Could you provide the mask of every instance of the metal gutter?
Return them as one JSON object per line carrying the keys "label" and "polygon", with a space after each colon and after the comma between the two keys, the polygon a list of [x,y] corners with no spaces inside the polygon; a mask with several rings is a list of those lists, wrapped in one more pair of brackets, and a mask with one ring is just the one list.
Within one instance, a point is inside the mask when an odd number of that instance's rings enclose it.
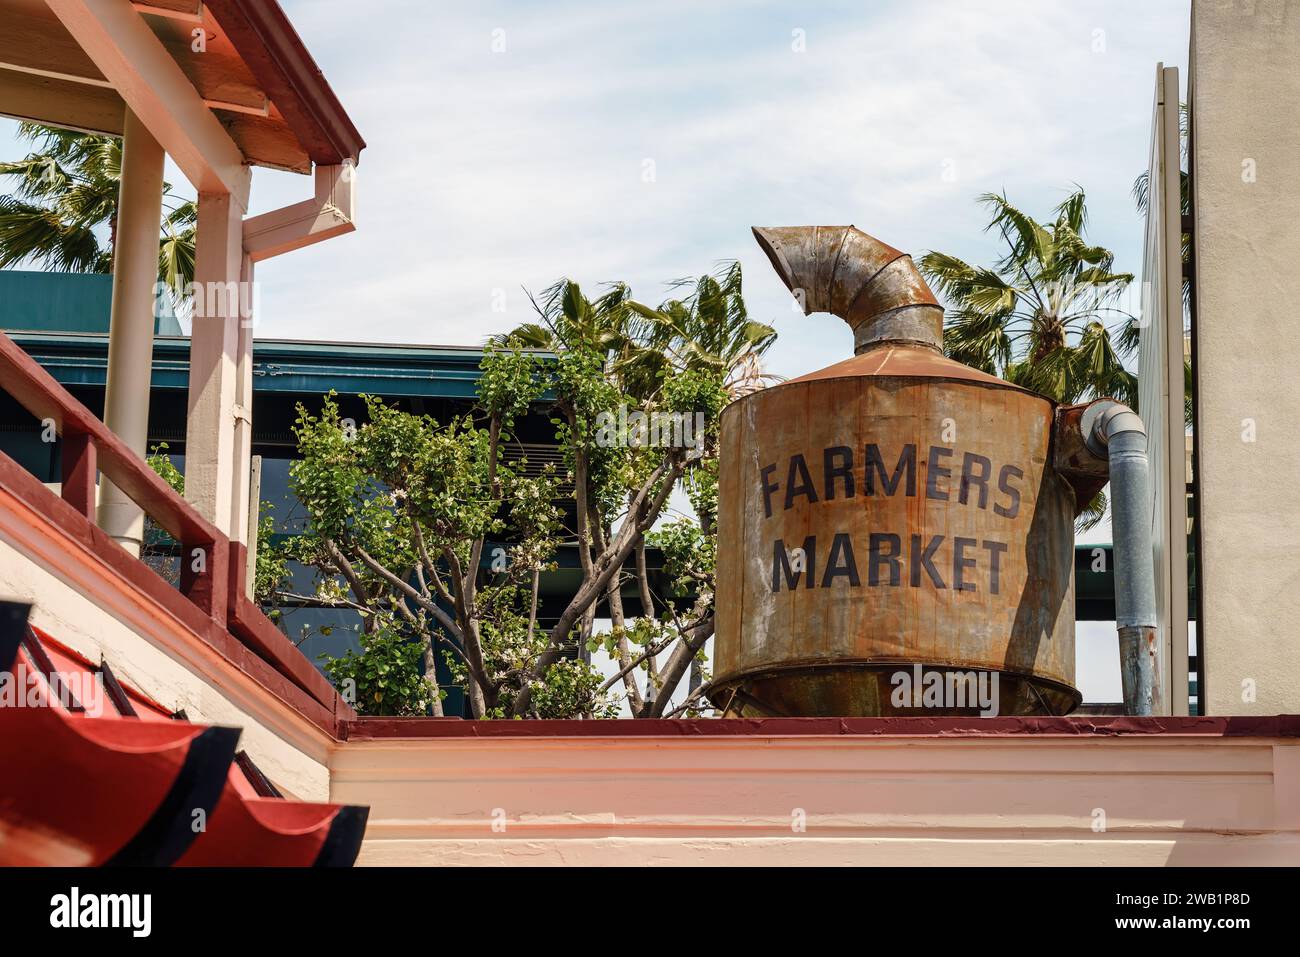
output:
{"label": "metal gutter", "polygon": [[286,15],[276,0],[206,0],[206,6],[232,43],[262,89],[274,104],[313,162],[322,166],[338,165],[349,159],[356,160],[366,144]]}
{"label": "metal gutter", "polygon": [[[253,372],[256,393],[322,394],[332,389],[342,394],[369,393],[388,397],[475,398],[483,349],[474,347],[330,343],[259,339],[254,341]],[[104,386],[107,368],[107,335],[12,331],[9,335],[63,385]],[[187,389],[190,339],[183,337],[159,336],[155,337],[151,387],[157,389]]]}

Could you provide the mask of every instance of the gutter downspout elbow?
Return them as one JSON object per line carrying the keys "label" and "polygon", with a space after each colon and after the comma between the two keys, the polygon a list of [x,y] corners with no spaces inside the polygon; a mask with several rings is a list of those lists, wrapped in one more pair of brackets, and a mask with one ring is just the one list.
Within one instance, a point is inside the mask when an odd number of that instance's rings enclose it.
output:
{"label": "gutter downspout elbow", "polygon": [[254,263],[323,241],[355,230],[355,189],[356,167],[354,161],[349,160],[337,166],[316,166],[314,198],[245,219],[243,225],[243,250]]}
{"label": "gutter downspout elbow", "polygon": [[[242,220],[241,240],[243,249],[240,281],[252,301],[254,264],[355,230],[355,159],[347,159],[339,165],[314,167],[314,198]],[[231,411],[235,418],[235,458],[237,473],[231,514],[231,540],[246,547],[245,596],[252,600],[256,563],[258,502],[250,497],[252,488],[261,484],[252,478],[253,324],[245,315],[239,324],[235,380],[236,397]]]}
{"label": "gutter downspout elbow", "polygon": [[1113,547],[1115,571],[1115,604],[1125,711],[1131,715],[1149,715],[1161,712],[1162,693],[1152,537],[1151,491],[1145,426],[1139,416],[1125,405],[1108,399],[1094,401],[1084,412],[1080,425],[1089,450],[1109,461]]}

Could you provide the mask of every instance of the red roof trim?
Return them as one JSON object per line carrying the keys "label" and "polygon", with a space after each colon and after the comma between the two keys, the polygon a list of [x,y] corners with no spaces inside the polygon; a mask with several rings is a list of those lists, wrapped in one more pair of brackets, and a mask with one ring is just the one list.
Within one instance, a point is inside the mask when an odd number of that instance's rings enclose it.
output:
{"label": "red roof trim", "polygon": [[[353,710],[333,691],[328,702],[322,702],[237,637],[208,617],[184,595],[163,580],[146,565],[125,551],[112,539],[11,459],[0,453],[0,488],[25,504],[49,523],[76,541],[122,580],[170,613],[197,639],[210,647],[237,669],[325,732],[337,737],[337,720],[353,716]],[[284,636],[284,642],[292,649],[292,643]],[[0,333],[0,346],[5,337]]]}
{"label": "red roof trim", "polygon": [[208,822],[207,832],[199,835],[176,864],[185,867],[239,866],[248,867],[299,867],[320,866],[351,867],[359,852],[368,815],[368,808],[348,805],[313,803],[266,797],[247,798],[239,795],[229,782]]}
{"label": "red roof trim", "polygon": [[207,0],[206,4],[264,91],[275,105],[313,162],[323,165],[339,165],[347,158],[357,159],[365,143],[286,15],[275,0]]}
{"label": "red roof trim", "polygon": [[[42,629],[35,626],[30,626],[32,632],[42,647],[47,646],[63,656],[80,665],[86,671],[92,673],[96,671],[97,667],[89,658],[52,636]],[[121,687],[131,702],[133,709],[137,704],[163,717],[170,717],[169,710],[159,702],[132,686],[122,685],[114,674],[113,681]],[[108,669],[108,661],[102,661],[99,668]]]}
{"label": "red roof trim", "polygon": [[191,826],[196,808],[210,815],[222,791],[239,732],[234,729],[67,714],[59,707],[0,707],[0,765],[7,771],[5,801],[0,803],[0,826],[9,836],[0,847],[0,867],[18,864],[163,865],[173,863],[197,837]]}
{"label": "red roof trim", "polygon": [[1233,737],[1300,737],[1300,715],[1184,717],[1137,717],[1117,716],[972,718],[956,717],[687,719],[547,720],[506,721],[417,718],[361,718],[341,723],[341,730],[348,741],[402,738],[647,737],[822,736],[831,735],[876,736],[909,735],[967,737],[1065,735],[1082,736],[1190,735]]}
{"label": "red roof trim", "polygon": [[[0,663],[8,669],[17,657],[20,688],[37,675],[56,685],[75,674],[86,678],[96,671],[105,678],[107,702],[118,713],[94,718],[66,713],[47,686],[36,683],[37,701],[24,691],[21,705],[0,708],[0,765],[23,778],[0,805],[0,832],[10,836],[0,843],[0,866],[18,864],[351,866],[360,850],[368,813],[367,808],[286,800],[244,751],[235,752],[240,730],[165,720],[139,721],[125,687],[116,681],[106,660],[94,669],[85,658],[24,625],[27,605],[0,601]],[[211,819],[197,835],[192,826],[194,809],[202,809]],[[92,811],[78,813],[86,792],[101,795]],[[52,656],[43,643],[59,647]]]}

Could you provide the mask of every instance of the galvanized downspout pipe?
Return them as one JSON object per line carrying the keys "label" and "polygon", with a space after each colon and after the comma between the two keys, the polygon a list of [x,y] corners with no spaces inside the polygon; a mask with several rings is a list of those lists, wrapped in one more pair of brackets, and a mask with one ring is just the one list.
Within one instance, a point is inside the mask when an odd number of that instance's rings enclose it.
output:
{"label": "galvanized downspout pipe", "polygon": [[1098,400],[1085,409],[1080,425],[1090,451],[1109,460],[1113,550],[1115,570],[1115,601],[1125,713],[1132,715],[1150,715],[1158,711],[1157,704],[1162,696],[1159,680],[1155,583],[1152,540],[1151,492],[1145,427],[1138,415],[1126,406],[1111,400]]}

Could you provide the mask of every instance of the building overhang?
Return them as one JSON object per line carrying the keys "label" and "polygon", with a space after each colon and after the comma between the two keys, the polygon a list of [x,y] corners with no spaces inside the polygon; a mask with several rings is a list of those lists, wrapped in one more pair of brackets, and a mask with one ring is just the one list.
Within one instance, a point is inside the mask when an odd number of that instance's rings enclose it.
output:
{"label": "building overhang", "polygon": [[0,803],[0,866],[350,866],[359,849],[367,817],[365,808],[286,799],[237,745],[240,729],[196,724],[120,682],[106,661],[98,666],[28,625],[12,603],[0,604],[0,669],[6,693],[0,697],[0,758],[9,775],[4,801]]}
{"label": "building overhang", "polygon": [[[476,347],[397,345],[258,339],[254,343],[255,392],[321,396],[332,389],[341,394],[370,394],[388,397],[409,396],[456,399],[475,399],[483,350]],[[8,335],[65,386],[104,386],[107,377],[108,337],[102,334],[10,331]],[[157,336],[153,345],[152,389],[186,389],[188,380],[190,341],[187,337]]]}
{"label": "building overhang", "polygon": [[357,161],[365,143],[288,19],[274,0],[146,0],[0,0],[5,29],[0,41],[0,114],[45,124],[121,136],[127,106],[141,114],[158,139],[196,185],[195,173],[206,163],[229,188],[234,171],[221,165],[252,165],[309,173],[313,165],[334,166]]}

